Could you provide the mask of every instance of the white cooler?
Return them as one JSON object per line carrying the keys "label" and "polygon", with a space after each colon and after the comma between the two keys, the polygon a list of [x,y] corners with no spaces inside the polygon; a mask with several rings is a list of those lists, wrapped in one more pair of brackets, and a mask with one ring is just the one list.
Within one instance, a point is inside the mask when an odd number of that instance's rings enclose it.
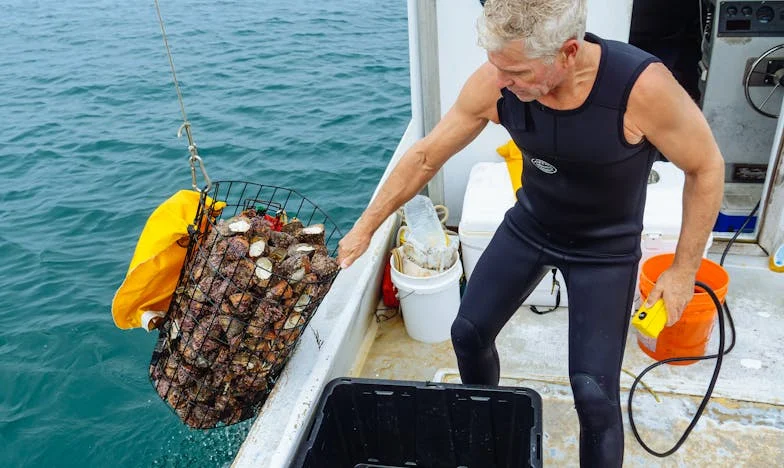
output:
{"label": "white cooler", "polygon": [[[513,206],[516,200],[513,188],[505,162],[495,163],[484,162],[474,165],[470,173],[464,197],[462,215],[458,229],[459,238],[461,243],[463,267],[467,279],[469,280],[476,263],[502,221],[507,210]],[[548,273],[523,304],[549,308],[556,304],[557,290],[553,290],[553,281],[552,274]],[[559,270],[555,275],[560,285],[560,306],[568,306],[565,282]]]}
{"label": "white cooler", "polygon": [[671,163],[655,162],[652,172],[653,184],[649,179],[643,222],[642,245],[642,253],[641,264],[649,257],[662,253],[674,252],[676,247],[681,227],[682,207],[682,192],[685,180],[685,176],[683,172]]}
{"label": "white cooler", "polygon": [[[462,251],[463,269],[468,280],[474,267],[502,220],[506,211],[514,205],[515,197],[505,162],[480,162],[472,168],[465,192],[462,214],[458,230]],[[685,178],[682,171],[670,163],[655,162],[653,168],[657,182],[649,184],[646,202],[641,243],[642,251],[642,262],[654,255],[675,251],[680,231],[682,207],[682,191]],[[553,276],[548,273],[523,304],[550,307],[556,305],[556,292],[553,288]],[[568,306],[566,284],[559,270],[555,276],[560,285],[560,306]],[[639,287],[636,287],[635,310],[638,306]],[[706,247],[705,254],[712,243],[712,236]]]}

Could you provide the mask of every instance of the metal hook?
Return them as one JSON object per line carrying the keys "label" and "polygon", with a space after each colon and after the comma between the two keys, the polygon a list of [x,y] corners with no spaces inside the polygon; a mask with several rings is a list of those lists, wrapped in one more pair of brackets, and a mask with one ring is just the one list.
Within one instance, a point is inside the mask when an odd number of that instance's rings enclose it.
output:
{"label": "metal hook", "polygon": [[[204,193],[208,192],[211,187],[211,180],[208,175],[202,158],[197,154],[195,146],[189,146],[190,153],[189,162],[191,170],[192,182],[192,186],[194,190]],[[200,171],[205,182],[205,186],[203,189],[199,189],[196,177],[196,162],[198,162]]]}
{"label": "metal hook", "polygon": [[[189,161],[191,171],[192,185],[193,189],[200,192],[205,193],[209,191],[211,187],[211,180],[208,175],[202,158],[198,155],[198,151],[191,134],[190,130],[191,126],[188,121],[184,121],[182,125],[178,128],[177,137],[181,139],[183,130],[184,130],[188,139]],[[196,173],[196,162],[198,162],[200,171],[205,181],[205,186],[202,190],[198,188]]]}
{"label": "metal hook", "polygon": [[190,127],[190,123],[186,121],[178,128],[177,135],[178,138],[181,138],[183,129],[187,128],[185,127]]}

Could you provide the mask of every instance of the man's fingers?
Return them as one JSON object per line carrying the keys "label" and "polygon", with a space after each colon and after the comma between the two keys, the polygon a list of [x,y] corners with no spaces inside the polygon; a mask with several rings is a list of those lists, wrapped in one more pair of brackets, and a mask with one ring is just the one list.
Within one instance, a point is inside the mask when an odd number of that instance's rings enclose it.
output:
{"label": "man's fingers", "polygon": [[668,320],[667,321],[667,326],[673,326],[680,318],[683,312],[684,306],[677,302],[673,299],[665,300],[665,306],[667,313]]}
{"label": "man's fingers", "polygon": [[355,249],[350,250],[346,249],[339,253],[338,260],[341,269],[345,269],[352,265],[358,256]]}
{"label": "man's fingers", "polygon": [[662,293],[661,288],[657,285],[655,285],[648,297],[646,301],[646,307],[650,307],[658,301],[661,297]]}
{"label": "man's fingers", "polygon": [[351,265],[351,261],[348,254],[342,251],[339,251],[338,258],[337,260],[339,264],[340,268],[344,269]]}
{"label": "man's fingers", "polygon": [[666,326],[670,327],[674,325],[679,319],[681,315],[683,307],[680,306],[680,303],[675,295],[665,293],[662,298],[663,298],[665,305],[665,309],[667,313],[667,321]]}
{"label": "man's fingers", "polygon": [[674,325],[680,318],[680,314],[676,307],[672,306],[668,308],[666,302],[665,306],[667,313],[667,326],[670,327]]}
{"label": "man's fingers", "polygon": [[351,266],[368,248],[368,244],[363,237],[359,237],[354,234],[350,233],[338,242],[338,263],[341,269],[345,269]]}
{"label": "man's fingers", "polygon": [[677,311],[675,307],[673,302],[669,298],[663,297],[667,318],[666,327],[670,327],[675,324],[677,320],[676,313]]}

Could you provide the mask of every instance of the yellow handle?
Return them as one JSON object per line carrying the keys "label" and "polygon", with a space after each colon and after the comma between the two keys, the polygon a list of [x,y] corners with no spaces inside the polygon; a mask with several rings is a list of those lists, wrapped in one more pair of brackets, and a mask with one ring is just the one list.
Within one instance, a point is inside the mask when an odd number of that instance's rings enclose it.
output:
{"label": "yellow handle", "polygon": [[770,256],[769,263],[769,267],[772,271],[782,273],[780,272],[784,272],[784,244],[781,244]]}
{"label": "yellow handle", "polygon": [[663,300],[659,299],[656,303],[649,308],[644,302],[641,308],[637,311],[632,319],[632,325],[642,334],[651,338],[656,339],[667,323],[667,312]]}

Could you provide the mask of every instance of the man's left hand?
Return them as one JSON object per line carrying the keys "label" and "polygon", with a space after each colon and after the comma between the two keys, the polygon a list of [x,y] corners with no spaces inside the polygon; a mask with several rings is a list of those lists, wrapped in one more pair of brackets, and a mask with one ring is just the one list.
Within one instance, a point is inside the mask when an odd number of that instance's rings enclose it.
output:
{"label": "man's left hand", "polygon": [[667,324],[668,327],[673,325],[680,319],[685,308],[694,295],[694,291],[695,273],[674,267],[670,267],[661,274],[648,297],[646,303],[647,306],[652,306],[658,299],[663,298],[668,317]]}

